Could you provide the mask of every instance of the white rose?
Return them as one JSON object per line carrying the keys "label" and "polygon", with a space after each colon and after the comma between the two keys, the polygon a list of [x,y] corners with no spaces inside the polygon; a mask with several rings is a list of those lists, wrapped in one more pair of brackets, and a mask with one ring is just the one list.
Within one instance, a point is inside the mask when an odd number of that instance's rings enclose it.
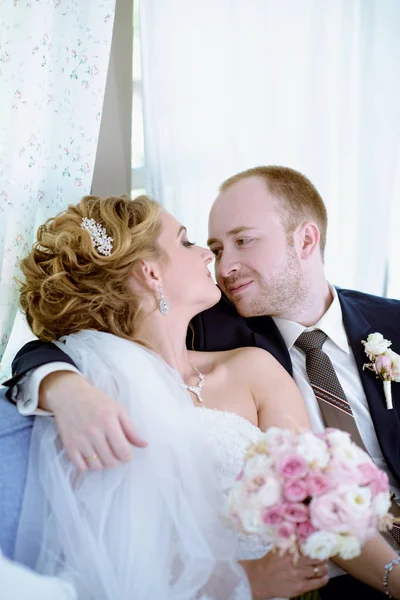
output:
{"label": "white rose", "polygon": [[392,368],[393,380],[396,382],[400,382],[400,355],[396,353],[390,349],[388,349],[387,352],[388,356],[389,356],[392,363]]}
{"label": "white rose", "polygon": [[294,446],[294,437],[292,433],[288,430],[283,429],[275,427],[271,427],[264,433],[264,440],[270,450],[274,451],[278,451],[281,453],[291,450]]}
{"label": "white rose", "polygon": [[341,495],[345,503],[346,503],[355,519],[356,519],[368,512],[371,505],[371,492],[369,488],[358,486],[349,486]]}
{"label": "white rose", "polygon": [[249,507],[240,511],[240,518],[243,528],[246,533],[258,533],[262,531],[265,526],[262,520],[261,516],[261,512],[260,507],[256,506],[254,507]]}
{"label": "white rose", "polygon": [[356,536],[350,535],[341,535],[340,537],[338,555],[344,560],[350,560],[360,555],[361,551],[361,544],[359,540]]}
{"label": "white rose", "polygon": [[373,500],[373,505],[374,511],[377,517],[381,518],[387,514],[389,510],[391,505],[390,494],[386,492],[379,492]]}
{"label": "white rose", "polygon": [[310,432],[305,432],[299,436],[296,452],[306,460],[308,464],[310,464],[318,468],[324,468],[329,464],[330,456],[326,442]]}
{"label": "white rose", "polygon": [[325,434],[325,439],[328,441],[332,448],[348,446],[351,445],[351,438],[349,433],[337,429],[333,429],[335,430],[330,431]]}
{"label": "white rose", "polygon": [[350,466],[354,466],[355,467],[360,464],[363,464],[370,461],[369,457],[360,447],[353,443],[346,443],[343,445],[338,445],[332,448],[332,454],[333,458],[344,462]]}
{"label": "white rose", "polygon": [[365,350],[368,355],[376,356],[382,354],[387,351],[391,343],[390,341],[385,339],[382,334],[378,333],[373,333],[368,336],[367,341],[365,345]]}
{"label": "white rose", "polygon": [[326,531],[318,531],[311,534],[306,540],[302,546],[302,553],[312,559],[322,560],[326,560],[331,557],[336,555],[338,553],[340,546],[340,536],[334,533]]}
{"label": "white rose", "polygon": [[258,505],[264,507],[269,507],[281,501],[282,497],[282,487],[280,482],[275,477],[271,476],[267,476],[266,479],[265,484],[262,486],[257,494],[255,499]]}
{"label": "white rose", "polygon": [[244,472],[246,477],[253,477],[259,475],[265,475],[273,464],[273,459],[265,454],[256,454],[247,460],[244,468]]}
{"label": "white rose", "polygon": [[400,367],[400,355],[389,348],[387,351],[387,354],[396,367]]}

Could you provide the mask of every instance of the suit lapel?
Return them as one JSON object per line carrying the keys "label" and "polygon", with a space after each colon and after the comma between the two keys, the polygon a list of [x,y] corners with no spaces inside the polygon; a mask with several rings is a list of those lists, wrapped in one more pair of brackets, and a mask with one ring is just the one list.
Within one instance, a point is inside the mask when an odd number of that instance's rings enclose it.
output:
{"label": "suit lapel", "polygon": [[367,339],[368,334],[374,331],[370,324],[358,308],[356,304],[346,297],[338,290],[339,299],[341,304],[344,326],[355,358],[375,429],[382,452],[388,465],[400,481],[400,424],[398,415],[395,408],[387,411],[382,381],[378,380],[371,371],[363,370],[363,366],[368,360],[361,341]]}

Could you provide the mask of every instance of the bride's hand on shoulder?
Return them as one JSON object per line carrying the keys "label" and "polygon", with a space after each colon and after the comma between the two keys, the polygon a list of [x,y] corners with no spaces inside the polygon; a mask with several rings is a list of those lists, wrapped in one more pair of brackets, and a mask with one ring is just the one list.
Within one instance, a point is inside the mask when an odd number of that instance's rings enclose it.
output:
{"label": "bride's hand on shoulder", "polygon": [[106,467],[111,468],[115,467],[119,461],[128,462],[131,458],[131,445],[142,448],[148,444],[141,438],[134,427],[126,410],[123,406],[92,385],[83,377],[75,373],[65,371],[50,374],[42,381],[39,392],[40,406],[53,413],[55,418],[61,441],[69,458],[80,471],[90,469],[99,471]]}

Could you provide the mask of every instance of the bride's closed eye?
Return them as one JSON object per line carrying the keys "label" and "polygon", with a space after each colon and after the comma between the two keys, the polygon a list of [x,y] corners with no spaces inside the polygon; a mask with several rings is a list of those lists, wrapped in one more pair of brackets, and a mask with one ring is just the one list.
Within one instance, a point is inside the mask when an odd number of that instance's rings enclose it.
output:
{"label": "bride's closed eye", "polygon": [[183,246],[188,247],[195,246],[196,244],[196,242],[191,242],[188,240],[183,240],[182,242]]}

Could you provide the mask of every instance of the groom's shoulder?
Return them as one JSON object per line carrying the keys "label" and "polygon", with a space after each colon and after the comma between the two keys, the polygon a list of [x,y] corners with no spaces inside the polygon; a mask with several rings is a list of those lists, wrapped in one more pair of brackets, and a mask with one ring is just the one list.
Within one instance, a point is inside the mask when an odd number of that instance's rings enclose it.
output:
{"label": "groom's shoulder", "polygon": [[362,312],[376,314],[376,311],[386,311],[391,315],[396,315],[400,317],[400,300],[383,297],[365,293],[359,291],[340,288],[336,286],[337,293],[342,300],[348,299],[352,303],[356,305]]}
{"label": "groom's shoulder", "polygon": [[231,304],[227,298],[223,296],[219,302],[214,306],[204,311],[195,317],[191,322],[193,334],[188,336],[190,341],[188,346],[200,350],[214,351],[235,349],[239,346],[247,346],[252,345],[251,340],[252,332],[245,318],[238,314],[233,304]]}

